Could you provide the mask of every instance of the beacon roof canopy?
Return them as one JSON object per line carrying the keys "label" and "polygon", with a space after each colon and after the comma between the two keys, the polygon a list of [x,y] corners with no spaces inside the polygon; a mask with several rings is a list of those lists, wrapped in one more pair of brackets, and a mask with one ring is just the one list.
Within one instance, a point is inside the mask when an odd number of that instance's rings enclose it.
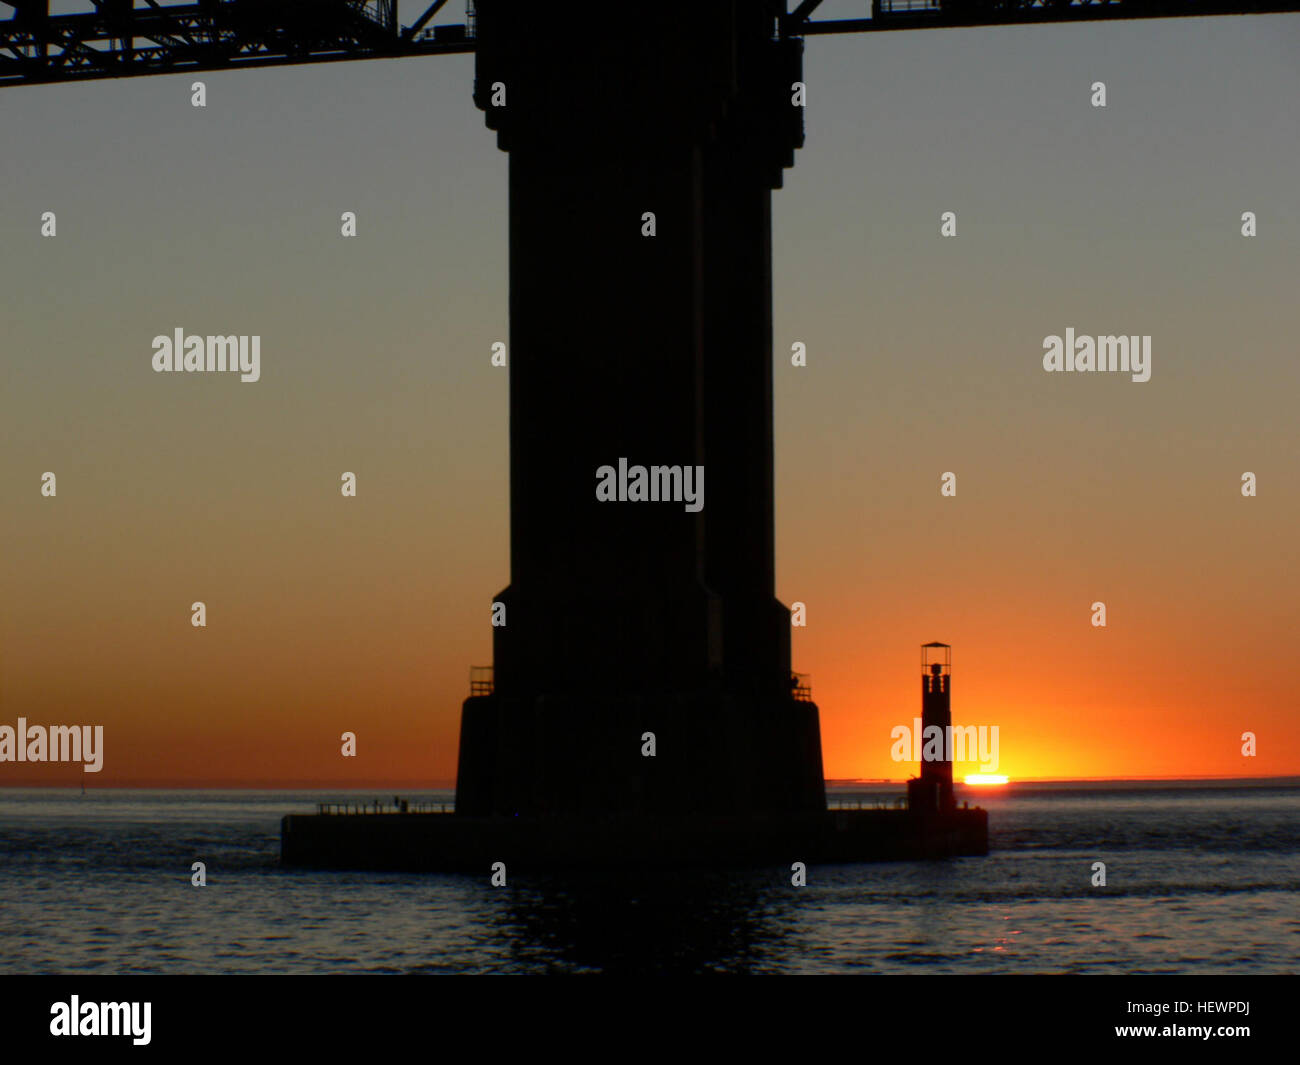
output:
{"label": "beacon roof canopy", "polygon": [[924,670],[928,671],[930,666],[936,664],[940,665],[947,671],[951,666],[951,645],[936,641],[921,645],[922,654],[921,663]]}

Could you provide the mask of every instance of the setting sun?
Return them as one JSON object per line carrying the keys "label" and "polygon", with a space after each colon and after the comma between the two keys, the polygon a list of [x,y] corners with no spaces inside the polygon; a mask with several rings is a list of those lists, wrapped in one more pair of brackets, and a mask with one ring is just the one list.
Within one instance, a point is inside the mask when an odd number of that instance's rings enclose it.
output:
{"label": "setting sun", "polygon": [[964,783],[970,785],[1002,785],[1008,783],[1008,776],[999,774],[969,774],[964,779]]}

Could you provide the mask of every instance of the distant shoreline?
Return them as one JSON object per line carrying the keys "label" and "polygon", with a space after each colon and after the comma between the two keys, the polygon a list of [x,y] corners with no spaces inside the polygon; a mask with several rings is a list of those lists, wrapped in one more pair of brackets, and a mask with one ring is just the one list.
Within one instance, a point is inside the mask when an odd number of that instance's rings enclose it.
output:
{"label": "distant shoreline", "polygon": [[[1230,777],[1035,779],[1013,780],[1004,785],[988,786],[965,785],[959,780],[956,786],[972,793],[986,793],[992,796],[1008,792],[1042,789],[1061,790],[1172,790],[1266,788],[1300,788],[1300,776]],[[97,784],[87,791],[192,792],[236,793],[261,792],[386,795],[455,792],[453,782],[419,784],[380,782],[342,785],[322,783],[194,785],[184,784]],[[842,778],[825,780],[828,793],[897,790],[906,787],[906,779],[891,780]],[[0,796],[6,791],[42,792],[80,791],[80,780],[76,784],[0,783]]]}

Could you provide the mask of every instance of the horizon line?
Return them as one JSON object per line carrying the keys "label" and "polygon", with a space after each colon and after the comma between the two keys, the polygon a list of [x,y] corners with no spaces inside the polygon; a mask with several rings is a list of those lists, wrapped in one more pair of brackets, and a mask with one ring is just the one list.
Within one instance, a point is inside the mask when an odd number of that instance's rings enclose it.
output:
{"label": "horizon line", "polygon": [[[229,791],[303,791],[314,790],[338,792],[397,788],[418,791],[455,791],[455,782],[404,782],[383,781],[340,784],[312,782],[278,783],[214,783],[197,785],[191,782],[130,782],[97,784],[93,790]],[[995,787],[1012,787],[1019,784],[1161,784],[1214,782],[1229,783],[1260,783],[1277,782],[1300,786],[1300,774],[1259,776],[1083,777],[1028,777],[1012,778],[1002,785],[978,785],[979,790],[987,791]],[[80,791],[82,782],[74,783],[0,782],[0,789],[25,790],[65,790]],[[908,778],[824,778],[827,786],[877,785],[906,785]]]}

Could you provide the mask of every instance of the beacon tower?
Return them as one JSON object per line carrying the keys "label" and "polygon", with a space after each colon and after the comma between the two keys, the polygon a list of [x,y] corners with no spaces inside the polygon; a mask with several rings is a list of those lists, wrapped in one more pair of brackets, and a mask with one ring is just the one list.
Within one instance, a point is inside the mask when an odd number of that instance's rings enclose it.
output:
{"label": "beacon tower", "polygon": [[949,743],[951,732],[951,646],[934,641],[921,647],[922,750],[927,736],[935,735],[930,730],[937,727],[942,738],[942,758],[935,760],[922,759],[919,777],[908,781],[909,810],[921,813],[945,813],[955,809],[952,766]]}

